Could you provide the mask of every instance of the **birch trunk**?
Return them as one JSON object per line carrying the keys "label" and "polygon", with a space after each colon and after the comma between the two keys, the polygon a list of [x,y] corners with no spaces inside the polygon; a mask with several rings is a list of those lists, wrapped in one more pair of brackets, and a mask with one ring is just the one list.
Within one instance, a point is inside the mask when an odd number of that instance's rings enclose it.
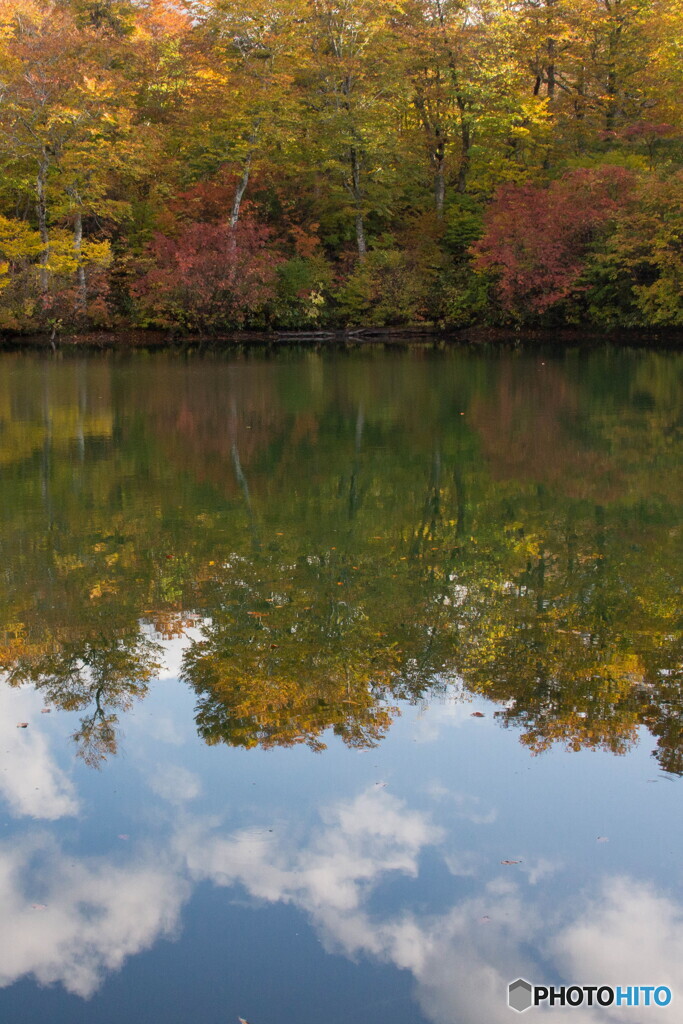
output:
{"label": "birch trunk", "polygon": [[77,295],[76,308],[85,311],[87,306],[87,290],[85,270],[83,265],[81,251],[83,230],[81,209],[77,209],[74,222],[74,249],[76,254],[77,264],[76,277],[77,275]]}
{"label": "birch trunk", "polygon": [[230,221],[231,228],[235,227],[239,219],[241,204],[248,185],[251,165],[253,154],[251,150],[247,155],[243,171],[237,186],[234,198]]}
{"label": "birch trunk", "polygon": [[356,237],[359,260],[364,261],[367,251],[367,247],[362,209],[362,191],[361,186],[360,163],[356,148],[352,147],[350,153],[352,176],[352,191],[356,212],[355,219]]}

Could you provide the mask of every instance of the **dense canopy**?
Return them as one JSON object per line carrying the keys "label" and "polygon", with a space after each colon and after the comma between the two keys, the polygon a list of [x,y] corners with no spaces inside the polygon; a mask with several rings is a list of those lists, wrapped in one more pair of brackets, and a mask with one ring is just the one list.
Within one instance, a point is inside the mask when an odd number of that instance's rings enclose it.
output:
{"label": "dense canopy", "polygon": [[155,0],[0,0],[0,330],[15,331],[130,325],[205,331],[412,323],[513,323],[680,326],[683,321],[681,235],[683,228],[682,0]]}

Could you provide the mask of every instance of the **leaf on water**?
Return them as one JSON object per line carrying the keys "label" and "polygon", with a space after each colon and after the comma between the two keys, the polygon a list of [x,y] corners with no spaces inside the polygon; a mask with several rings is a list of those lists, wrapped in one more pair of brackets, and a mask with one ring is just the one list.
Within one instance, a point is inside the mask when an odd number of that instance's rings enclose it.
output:
{"label": "leaf on water", "polygon": [[263,617],[269,614],[269,613],[253,611],[248,611],[247,614],[254,617]]}
{"label": "leaf on water", "polygon": [[500,862],[501,864],[506,865],[515,865],[523,862],[521,860],[517,860],[505,859]]}
{"label": "leaf on water", "polygon": [[488,922],[492,919],[487,915],[485,915],[480,918],[480,922],[484,923]]}
{"label": "leaf on water", "polygon": [[485,715],[484,713],[477,711],[471,713],[471,717],[483,718]]}
{"label": "leaf on water", "polygon": [[604,836],[600,836],[598,837],[597,838],[597,842],[601,842],[602,843],[607,842],[609,841],[608,837]]}
{"label": "leaf on water", "polygon": [[125,841],[129,840],[130,836],[127,834],[119,834],[118,837],[121,840]]}
{"label": "leaf on water", "polygon": [[47,905],[36,903],[35,903],[31,905],[33,910],[38,910],[42,911],[47,909]]}
{"label": "leaf on water", "polygon": [[21,722],[17,723],[17,728],[21,728],[23,729],[27,728],[29,723],[25,722]]}
{"label": "leaf on water", "polygon": [[238,1019],[239,1024],[248,1024],[250,1023],[243,1018],[238,1016],[237,1021]]}
{"label": "leaf on water", "polygon": [[46,714],[51,713],[51,709],[49,708],[42,708],[41,711],[42,714]]}

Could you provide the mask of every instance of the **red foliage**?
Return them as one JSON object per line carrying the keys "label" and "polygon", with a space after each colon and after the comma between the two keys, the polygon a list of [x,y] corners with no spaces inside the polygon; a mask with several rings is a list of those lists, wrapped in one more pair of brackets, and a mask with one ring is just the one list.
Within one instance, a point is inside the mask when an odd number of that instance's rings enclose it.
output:
{"label": "red foliage", "polygon": [[605,166],[595,169],[581,169],[566,174],[546,187],[530,184],[520,186],[506,185],[499,189],[486,215],[484,236],[472,247],[478,269],[494,270],[498,275],[497,289],[504,308],[511,312],[542,312],[576,292],[590,247],[606,230],[609,224],[629,202],[635,185],[635,174],[619,166]]}
{"label": "red foliage", "polygon": [[637,141],[642,140],[649,142],[656,139],[673,137],[677,134],[674,126],[668,123],[638,122],[623,129],[622,134],[623,138]]}
{"label": "red foliage", "polygon": [[270,230],[245,218],[232,229],[228,223],[186,223],[175,238],[157,234],[146,253],[152,265],[131,290],[144,311],[157,323],[196,329],[212,329],[239,326],[262,310],[275,293],[276,269],[283,258],[269,244]]}
{"label": "red foliage", "polygon": [[[223,223],[230,217],[239,176],[227,168],[223,168],[215,178],[198,182],[171,200],[165,215],[173,221],[192,221],[215,224]],[[245,199],[242,205],[242,215],[249,217],[249,201]]]}

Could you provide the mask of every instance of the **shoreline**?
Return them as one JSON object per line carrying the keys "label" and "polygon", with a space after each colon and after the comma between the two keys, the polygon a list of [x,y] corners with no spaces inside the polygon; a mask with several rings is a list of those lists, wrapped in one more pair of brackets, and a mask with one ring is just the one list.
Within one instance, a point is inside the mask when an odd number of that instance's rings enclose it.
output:
{"label": "shoreline", "polygon": [[54,354],[81,352],[114,352],[118,353],[168,351],[192,353],[210,352],[217,353],[256,350],[273,352],[279,349],[308,348],[319,350],[347,350],[366,347],[405,348],[417,346],[438,349],[454,347],[518,348],[541,349],[593,348],[609,345],[615,348],[637,348],[671,350],[683,349],[683,330],[674,328],[656,329],[633,328],[599,331],[593,328],[565,327],[553,329],[521,329],[488,327],[440,328],[425,324],[395,327],[358,327],[346,329],[310,331],[237,331],[211,335],[181,334],[155,329],[120,329],[73,332],[54,338],[49,334],[0,334],[0,352],[46,352]]}

